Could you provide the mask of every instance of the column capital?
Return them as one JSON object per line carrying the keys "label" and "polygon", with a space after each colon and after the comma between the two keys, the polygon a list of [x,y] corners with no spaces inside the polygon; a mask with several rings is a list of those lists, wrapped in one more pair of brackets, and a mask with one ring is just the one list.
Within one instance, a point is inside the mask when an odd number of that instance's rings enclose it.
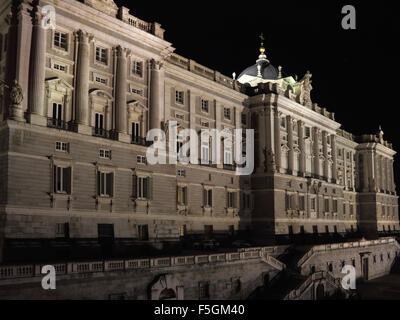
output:
{"label": "column capital", "polygon": [[117,57],[122,58],[126,58],[131,54],[131,50],[126,48],[121,47],[123,46],[118,45],[118,46],[114,48],[115,51],[117,55]]}
{"label": "column capital", "polygon": [[150,62],[150,68],[153,70],[158,71],[162,69],[164,65],[164,60],[159,60],[151,59]]}
{"label": "column capital", "polygon": [[297,122],[299,126],[304,127],[305,126],[305,122],[302,120],[298,120]]}
{"label": "column capital", "polygon": [[90,44],[88,43],[94,40],[94,36],[91,34],[87,32],[82,30],[83,29],[80,29],[76,31],[75,30],[74,35],[77,41],[83,44]]}

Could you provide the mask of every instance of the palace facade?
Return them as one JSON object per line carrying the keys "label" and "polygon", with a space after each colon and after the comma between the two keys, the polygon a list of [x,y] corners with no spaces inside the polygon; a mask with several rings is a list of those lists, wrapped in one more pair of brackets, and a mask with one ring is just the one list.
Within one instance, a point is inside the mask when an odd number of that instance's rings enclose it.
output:
{"label": "palace facade", "polygon": [[[263,47],[256,63],[237,76],[229,77],[174,53],[175,48],[164,37],[164,31],[159,23],[149,23],[132,16],[127,8],[116,6],[112,0],[17,1],[5,0],[0,4],[0,79],[4,82],[0,94],[0,261],[18,261],[37,258],[44,247],[62,258],[72,245],[75,255],[86,258],[94,252],[112,248],[123,253],[140,246],[166,248],[191,234],[210,239],[216,236],[251,236],[254,241],[280,240],[307,234],[317,236],[323,234],[350,235],[359,231],[366,237],[376,238],[379,232],[399,231],[398,202],[394,181],[392,145],[383,139],[383,132],[357,137],[342,130],[333,113],[311,101],[312,75],[308,72],[300,79],[282,76],[282,68],[275,68],[268,60]],[[165,129],[170,121],[178,122],[178,145],[183,143],[179,131],[188,128],[198,131],[203,129],[232,130],[238,128],[255,129],[255,171],[249,176],[236,176],[232,145],[222,143],[223,164],[149,165],[146,159],[146,134],[151,129]],[[45,17],[47,4],[55,9],[55,28],[46,28]],[[210,142],[199,146],[201,159],[212,158]]]}

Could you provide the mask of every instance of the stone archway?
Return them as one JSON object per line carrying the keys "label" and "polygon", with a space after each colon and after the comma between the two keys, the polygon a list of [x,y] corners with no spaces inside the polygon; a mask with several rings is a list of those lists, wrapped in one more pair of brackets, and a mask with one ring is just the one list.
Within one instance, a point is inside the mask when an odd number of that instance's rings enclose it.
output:
{"label": "stone archway", "polygon": [[151,285],[150,290],[151,300],[184,300],[184,288],[180,281],[172,274],[165,274],[157,277]]}

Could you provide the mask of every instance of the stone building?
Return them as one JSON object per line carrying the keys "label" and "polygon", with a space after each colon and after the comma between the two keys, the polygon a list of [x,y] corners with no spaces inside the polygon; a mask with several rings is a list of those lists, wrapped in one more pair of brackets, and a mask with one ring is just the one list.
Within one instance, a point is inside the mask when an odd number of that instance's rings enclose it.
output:
{"label": "stone building", "polygon": [[[140,246],[167,247],[185,236],[194,235],[207,238],[251,234],[255,241],[289,238],[297,235],[344,234],[359,230],[368,237],[376,237],[378,231],[399,231],[397,196],[394,183],[392,146],[383,139],[383,133],[356,137],[342,130],[332,113],[311,101],[311,75],[308,71],[301,80],[282,76],[282,69],[274,67],[268,60],[263,47],[256,63],[237,77],[231,78],[174,53],[175,48],[164,37],[164,31],[158,22],[149,23],[132,16],[127,8],[116,6],[112,0],[81,0],[45,1],[5,0],[0,3],[0,78],[3,83],[0,94],[0,261],[37,258],[44,248],[62,256],[63,249],[72,246],[75,256],[86,258],[89,253],[113,248],[122,254]],[[178,143],[181,147],[180,130],[190,128],[198,132],[203,129],[229,130],[246,128],[255,130],[255,171],[249,176],[236,176],[232,145],[222,143],[223,163],[212,165],[210,144],[200,145],[200,154],[209,164],[184,164],[148,165],[146,133],[151,129],[166,129],[170,121],[178,121]]]}

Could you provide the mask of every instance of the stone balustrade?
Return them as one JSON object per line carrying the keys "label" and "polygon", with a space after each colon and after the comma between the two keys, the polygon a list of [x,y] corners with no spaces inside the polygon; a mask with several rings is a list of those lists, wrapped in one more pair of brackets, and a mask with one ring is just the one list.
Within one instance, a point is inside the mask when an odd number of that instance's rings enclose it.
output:
{"label": "stone balustrade", "polygon": [[[170,257],[163,257],[147,259],[113,260],[86,262],[73,262],[50,264],[54,266],[57,274],[61,275],[119,271],[141,269],[164,268],[175,266],[180,266],[211,263],[221,263],[237,261],[242,261],[260,259],[267,259],[269,264],[278,268],[281,268],[285,265],[268,254],[277,252],[277,247],[256,247],[252,248],[240,249],[236,252],[186,256]],[[0,280],[8,279],[37,277],[42,276],[41,271],[43,264],[32,264],[30,265],[20,265],[0,266]]]}
{"label": "stone balustrade", "polygon": [[325,252],[349,248],[365,247],[378,245],[391,243],[396,244],[400,247],[400,246],[394,238],[382,238],[377,240],[362,240],[353,242],[339,243],[314,246],[297,262],[297,267],[301,267],[310,257],[316,253]]}
{"label": "stone balustrade", "polygon": [[234,83],[236,82],[234,79],[224,75],[217,71],[215,71],[200,64],[199,64],[193,60],[188,59],[181,56],[177,54],[173,53],[168,59],[169,62],[182,68],[192,72],[223,85],[234,90],[239,91],[239,86]]}
{"label": "stone balustrade", "polygon": [[315,273],[314,273],[307,278],[298,288],[291,291],[285,296],[284,300],[295,300],[299,298],[304,292],[313,282],[317,280],[324,279],[329,282],[333,285],[339,288],[340,288],[340,281],[342,281],[338,278],[335,278],[331,273],[324,271],[320,271]]}

